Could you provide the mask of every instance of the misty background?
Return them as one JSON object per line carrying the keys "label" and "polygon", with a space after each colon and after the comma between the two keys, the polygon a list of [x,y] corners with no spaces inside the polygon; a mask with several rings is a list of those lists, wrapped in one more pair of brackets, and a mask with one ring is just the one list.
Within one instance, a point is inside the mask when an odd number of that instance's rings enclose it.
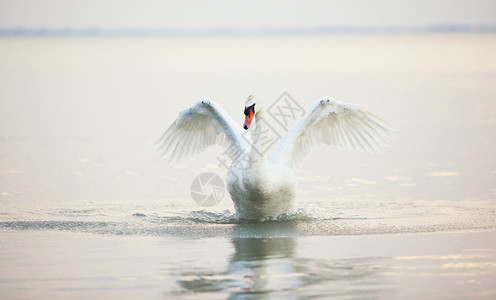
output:
{"label": "misty background", "polygon": [[368,1],[364,0],[336,1],[313,0],[309,1],[230,1],[224,0],[202,1],[146,1],[114,0],[100,1],[96,0],[82,1],[47,0],[43,1],[21,0],[17,1],[1,0],[0,5],[0,29],[5,30],[58,30],[62,29],[75,30],[90,30],[125,33],[134,31],[152,33],[156,30],[163,33],[240,33],[301,32],[305,33],[335,31],[437,30],[494,30],[496,23],[494,14],[496,2],[487,0],[440,0],[400,1],[388,0]]}
{"label": "misty background", "polygon": [[[3,143],[0,152],[1,200],[5,203],[34,200],[104,200],[175,197],[189,200],[189,186],[194,176],[205,171],[226,172],[219,167],[217,157],[224,149],[215,146],[203,154],[176,164],[168,164],[160,158],[153,144],[176,118],[179,113],[205,95],[219,102],[234,119],[242,123],[242,104],[247,95],[255,94],[270,104],[286,91],[306,109],[325,95],[344,101],[358,103],[400,128],[392,150],[383,156],[369,156],[327,147],[316,147],[300,174],[300,197],[320,196],[345,197],[370,193],[380,198],[451,199],[493,199],[496,194],[494,154],[494,73],[496,69],[494,33],[496,4],[492,1],[220,1],[2,1],[0,7],[0,138]],[[324,168],[321,160],[330,161]]]}

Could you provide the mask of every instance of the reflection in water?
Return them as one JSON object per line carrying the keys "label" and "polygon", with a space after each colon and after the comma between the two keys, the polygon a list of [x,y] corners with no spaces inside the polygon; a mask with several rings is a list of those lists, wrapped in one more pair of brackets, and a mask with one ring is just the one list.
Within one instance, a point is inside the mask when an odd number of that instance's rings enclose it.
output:
{"label": "reflection in water", "polygon": [[[196,295],[204,293],[214,294],[218,293],[228,295],[232,299],[286,297],[295,295],[309,297],[327,295],[359,295],[364,293],[369,296],[382,293],[382,285],[374,280],[380,279],[379,273],[385,268],[370,259],[347,259],[331,260],[301,257],[298,254],[298,239],[294,237],[263,237],[269,232],[273,234],[276,229],[285,226],[285,230],[292,230],[297,224],[293,222],[265,222],[263,223],[239,224],[234,228],[232,242],[234,252],[230,257],[227,267],[221,271],[198,270],[194,267],[181,271],[178,282],[184,293],[194,292]],[[249,231],[253,232],[253,237],[240,237]]]}
{"label": "reflection in water", "polygon": [[289,292],[296,289],[302,285],[303,276],[306,276],[304,268],[298,264],[293,257],[296,244],[296,240],[292,238],[237,238],[232,240],[234,246],[235,252],[230,261],[228,273],[233,274],[239,274],[244,279],[238,285],[234,291],[234,295],[255,293],[259,294],[280,293]]}

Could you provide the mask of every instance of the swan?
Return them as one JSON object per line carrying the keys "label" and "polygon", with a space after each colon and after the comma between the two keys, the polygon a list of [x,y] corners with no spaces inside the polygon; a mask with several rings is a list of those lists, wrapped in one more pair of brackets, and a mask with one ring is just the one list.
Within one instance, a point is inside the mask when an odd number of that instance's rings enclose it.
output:
{"label": "swan", "polygon": [[[320,144],[326,144],[361,152],[372,153],[380,153],[390,146],[395,128],[390,124],[364,109],[360,105],[342,102],[330,97],[325,97],[313,105],[280,139],[277,146],[269,156],[266,140],[267,136],[266,113],[262,101],[251,94],[245,101],[244,110],[245,120],[242,127],[230,117],[218,103],[204,96],[194,105],[180,112],[178,117],[158,140],[163,155],[169,155],[170,162],[199,153],[212,145],[226,145],[228,154],[233,161],[226,178],[226,186],[234,205],[237,218],[250,219],[265,219],[274,218],[291,210],[297,189],[297,172],[312,146]],[[251,130],[251,137],[243,134],[246,130]]]}

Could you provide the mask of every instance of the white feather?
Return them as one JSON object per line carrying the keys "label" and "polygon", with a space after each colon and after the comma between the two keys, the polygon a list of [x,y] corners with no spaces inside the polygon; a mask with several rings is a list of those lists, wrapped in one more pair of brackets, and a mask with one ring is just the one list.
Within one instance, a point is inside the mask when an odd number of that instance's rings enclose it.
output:
{"label": "white feather", "polygon": [[273,155],[274,159],[283,161],[294,168],[299,167],[308,153],[312,146],[320,144],[334,145],[340,148],[344,148],[365,153],[381,153],[389,147],[394,135],[394,127],[368,111],[356,104],[344,103],[329,97],[325,97],[310,108],[304,116],[293,126],[288,131],[281,139],[277,148]]}
{"label": "white feather", "polygon": [[162,136],[157,142],[160,146],[163,155],[169,155],[171,161],[191,156],[201,152],[213,145],[228,145],[230,150],[229,153],[233,159],[239,154],[240,150],[244,151],[247,147],[246,143],[241,137],[243,130],[217,103],[205,97],[204,97],[194,105],[187,109],[180,112],[179,116],[176,120]]}

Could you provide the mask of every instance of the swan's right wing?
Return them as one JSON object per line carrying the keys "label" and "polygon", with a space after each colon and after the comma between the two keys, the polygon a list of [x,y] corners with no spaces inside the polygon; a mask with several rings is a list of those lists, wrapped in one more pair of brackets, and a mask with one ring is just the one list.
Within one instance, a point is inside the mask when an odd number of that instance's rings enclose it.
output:
{"label": "swan's right wing", "polygon": [[236,124],[230,116],[215,102],[207,98],[203,97],[199,102],[187,109],[180,112],[179,116],[176,120],[162,136],[157,142],[160,146],[163,155],[170,154],[170,161],[187,157],[201,152],[212,145],[228,145],[231,158],[234,159],[246,150],[246,143],[241,137],[243,130],[241,125]]}
{"label": "swan's right wing", "polygon": [[326,97],[315,104],[282,138],[274,154],[279,156],[289,165],[293,167],[299,167],[311,147],[316,144],[321,144],[334,145],[338,147],[368,153],[378,153],[382,152],[389,146],[394,134],[395,127],[388,123],[356,104],[346,103],[340,102],[332,98]]}

